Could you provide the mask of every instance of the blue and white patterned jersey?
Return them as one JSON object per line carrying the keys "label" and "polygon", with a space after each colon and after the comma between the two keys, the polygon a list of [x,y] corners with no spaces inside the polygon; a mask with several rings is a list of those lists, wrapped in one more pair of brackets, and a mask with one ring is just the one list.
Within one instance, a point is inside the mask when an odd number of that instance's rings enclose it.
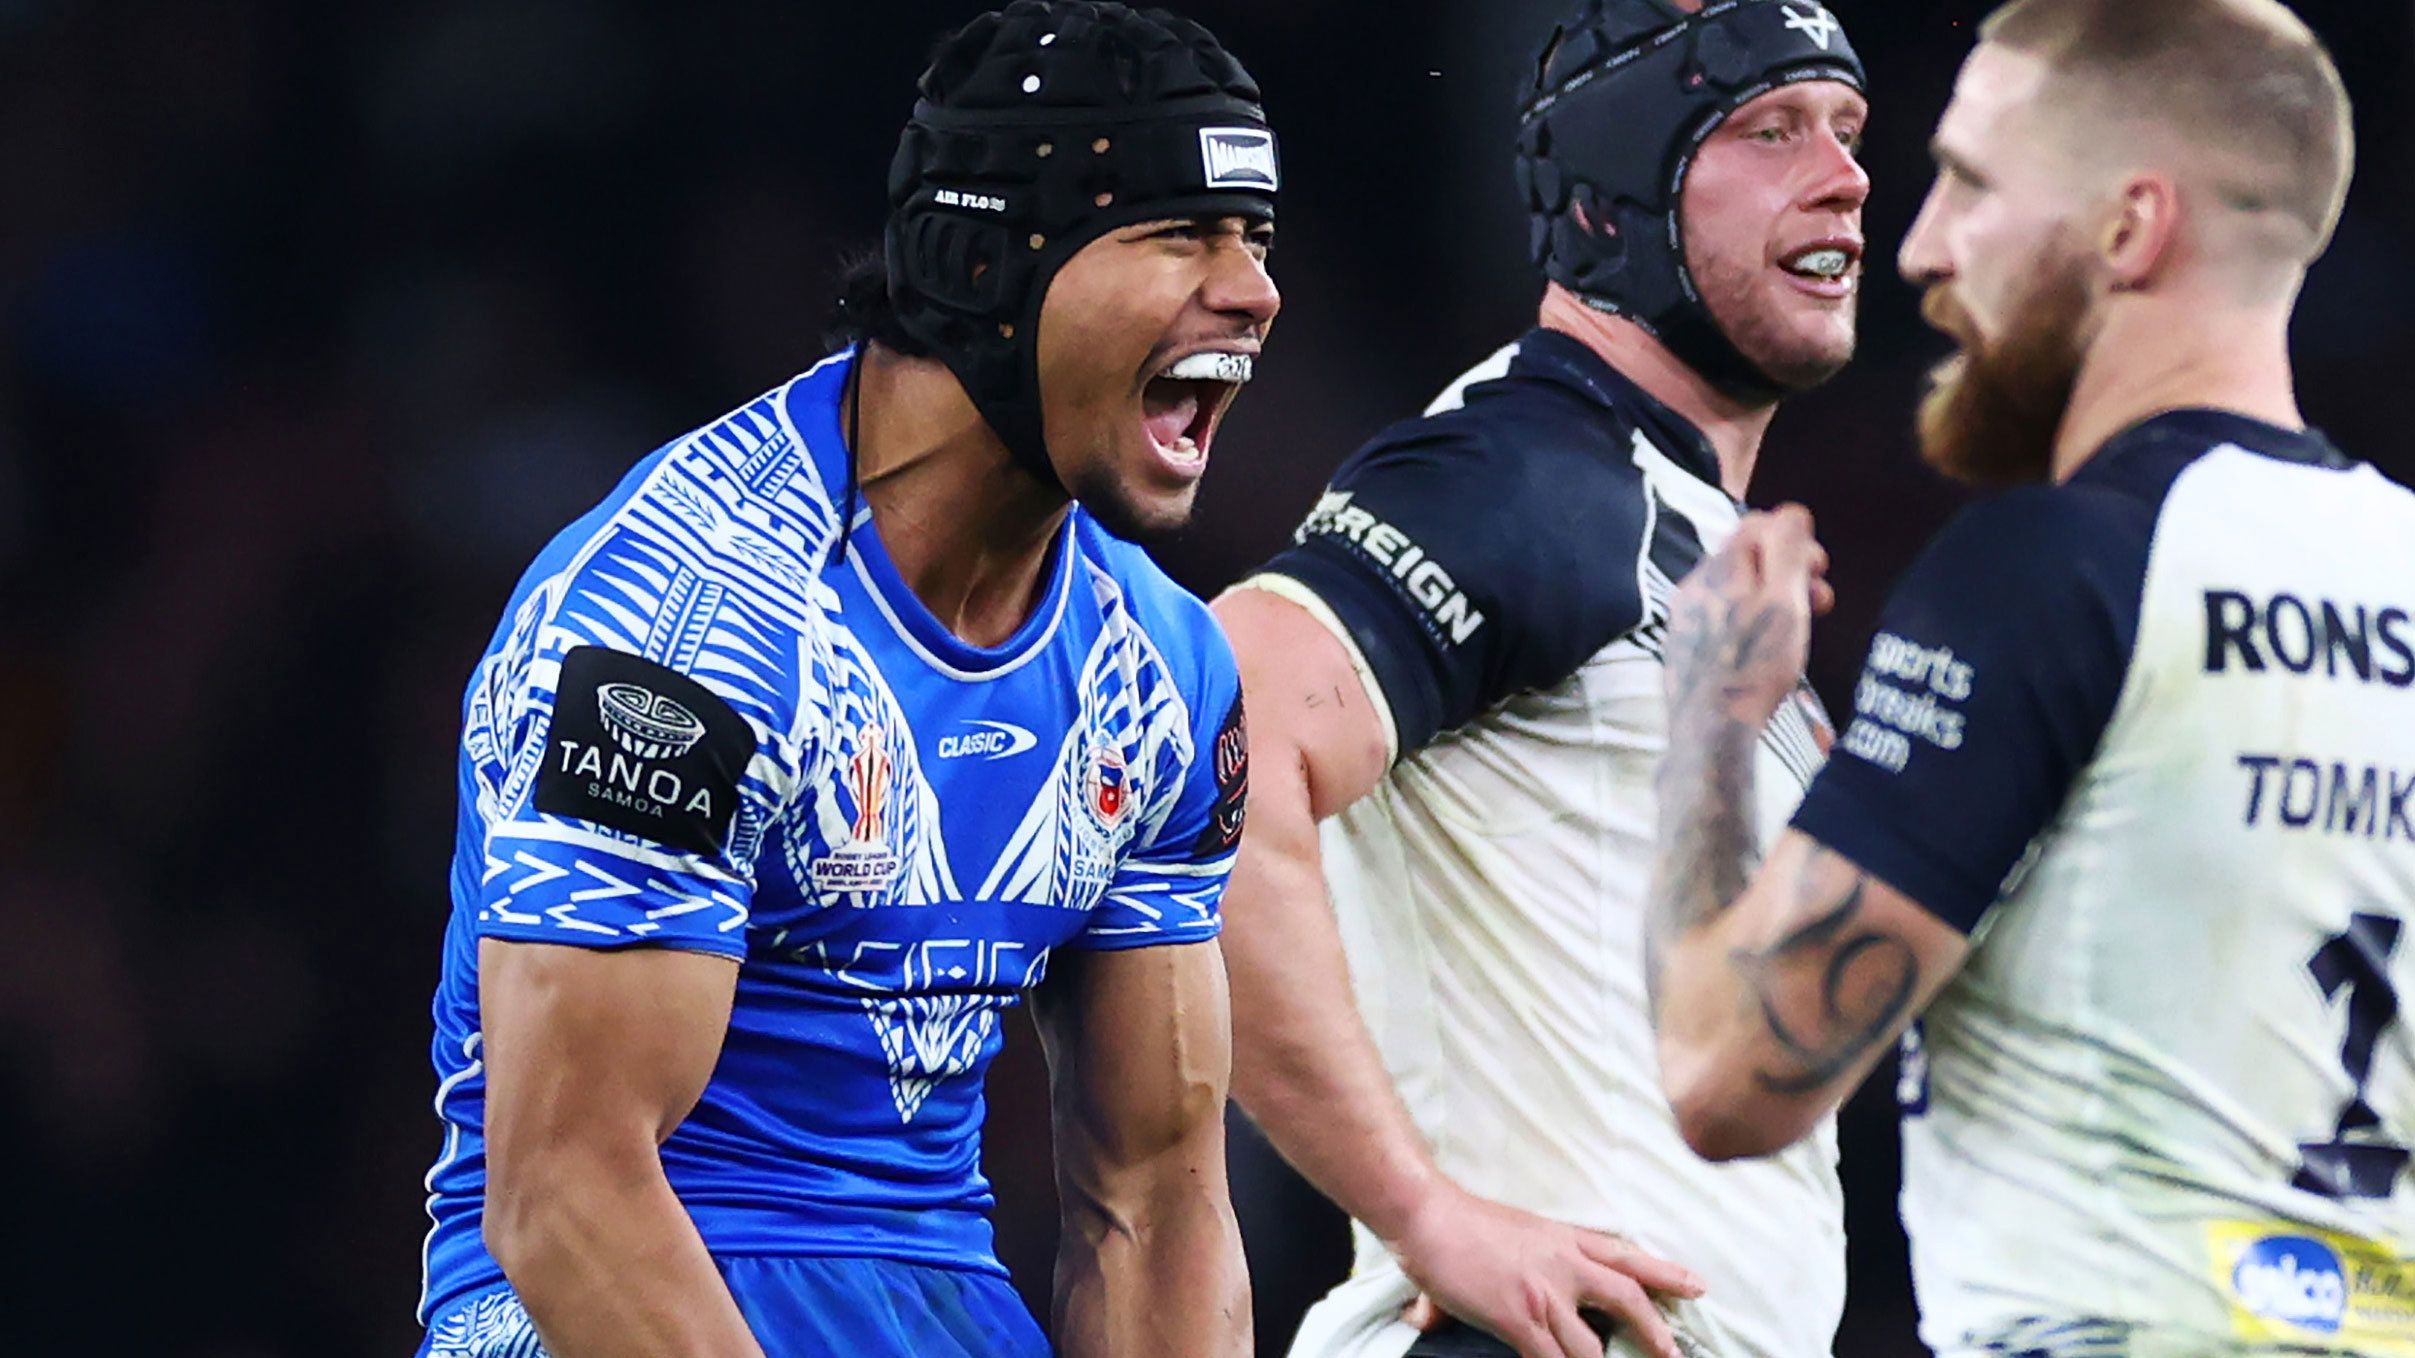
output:
{"label": "blue and white patterned jersey", "polygon": [[858,1256],[997,1272],[980,1158],[984,1071],[1000,1044],[1000,1016],[1043,977],[1052,948],[1111,949],[1210,940],[1239,833],[1247,766],[1237,677],[1229,649],[1204,606],[1077,508],[1052,548],[1034,615],[1002,646],[979,649],[950,635],[903,584],[864,512],[834,560],[847,466],[838,409],[852,355],[845,354],[645,459],[599,507],[559,535],[524,576],[468,688],[459,772],[461,811],[433,1048],[445,1140],[431,1188],[425,1311],[502,1277],[480,1241],[484,1173],[477,953],[480,938],[596,947],[665,946],[719,953],[740,962],[733,1016],[719,1063],[697,1107],[661,1150],[668,1177],[714,1254]]}

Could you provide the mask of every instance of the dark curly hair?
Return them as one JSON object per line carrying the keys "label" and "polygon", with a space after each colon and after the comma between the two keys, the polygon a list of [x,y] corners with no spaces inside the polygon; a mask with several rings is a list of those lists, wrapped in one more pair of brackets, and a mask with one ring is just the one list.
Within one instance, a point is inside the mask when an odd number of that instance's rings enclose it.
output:
{"label": "dark curly hair", "polygon": [[824,334],[824,343],[833,350],[870,341],[903,356],[931,357],[931,349],[908,333],[900,322],[889,291],[885,254],[877,245],[852,253],[843,259],[835,286],[832,309]]}

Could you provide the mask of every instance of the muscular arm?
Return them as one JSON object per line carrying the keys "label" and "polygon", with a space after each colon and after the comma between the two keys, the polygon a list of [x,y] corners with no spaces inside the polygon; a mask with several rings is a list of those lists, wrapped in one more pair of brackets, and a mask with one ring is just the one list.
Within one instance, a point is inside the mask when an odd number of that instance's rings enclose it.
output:
{"label": "muscular arm", "polygon": [[1252,1348],[1248,1279],[1227,1185],[1223,1117],[1230,1068],[1229,1007],[1221,952],[1210,942],[1101,952],[1065,951],[1032,1002],[1049,1064],[1063,1228],[1055,1279],[1054,1326],[1059,1351],[1069,1358],[1162,1354],[1174,1358],[1242,1358]]}
{"label": "muscular arm", "polygon": [[1400,1239],[1413,1211],[1438,1176],[1357,1010],[1323,871],[1316,823],[1369,793],[1385,770],[1383,728],[1340,640],[1296,602],[1247,587],[1224,595],[1213,607],[1235,649],[1250,714],[1252,781],[1249,823],[1223,904],[1235,1007],[1234,1096],[1285,1157],[1332,1200],[1387,1241]]}
{"label": "muscular arm", "polygon": [[1688,1143],[1707,1158],[1726,1159],[1773,1153],[1806,1135],[1867,1075],[1881,1053],[1959,968],[1969,949],[1964,936],[1906,897],[1798,831],[1789,830],[1757,871],[1753,763],[1760,730],[1801,669],[1811,612],[1825,606],[1824,555],[1811,539],[1809,518],[1797,512],[1752,518],[1730,545],[1686,582],[1673,607],[1667,654],[1671,746],[1655,777],[1660,805],[1659,849],[1647,914],[1647,968],[1666,1092]]}
{"label": "muscular arm", "polygon": [[480,997],[486,1066],[486,1240],[555,1358],[680,1355],[684,1358],[760,1358],[762,1353],[663,1170],[658,1148],[694,1107],[717,1061],[731,1011],[737,967],[727,958],[670,949],[607,951],[489,939],[480,944]]}

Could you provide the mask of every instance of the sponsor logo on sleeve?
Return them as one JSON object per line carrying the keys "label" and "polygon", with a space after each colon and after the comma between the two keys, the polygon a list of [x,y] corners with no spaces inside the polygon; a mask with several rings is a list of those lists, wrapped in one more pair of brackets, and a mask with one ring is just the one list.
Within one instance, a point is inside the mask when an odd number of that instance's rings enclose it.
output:
{"label": "sponsor logo on sleeve", "polygon": [[1263,129],[1236,127],[1210,127],[1199,132],[1205,186],[1209,188],[1247,188],[1274,191],[1280,186],[1273,133]]}
{"label": "sponsor logo on sleeve", "polygon": [[1855,718],[1840,741],[1844,750],[1890,772],[1901,772],[1908,764],[1916,740],[1946,751],[1959,749],[1965,741],[1966,719],[1959,706],[1969,698],[1977,678],[1973,665],[1957,658],[1951,647],[1927,647],[1888,631],[1877,634],[1854,696]]}
{"label": "sponsor logo on sleeve", "polygon": [[541,812],[589,821],[690,853],[713,854],[724,846],[737,803],[739,782],[756,747],[752,730],[728,703],[687,676],[645,658],[594,646],[580,646],[565,655],[532,803]]}
{"label": "sponsor logo on sleeve", "polygon": [[1241,839],[1245,818],[1248,777],[1248,737],[1242,699],[1237,695],[1218,731],[1211,748],[1216,797],[1208,823],[1192,847],[1192,858],[1199,861],[1211,860],[1234,850]]}
{"label": "sponsor logo on sleeve", "polygon": [[2374,1241],[2282,1222],[2215,1222],[2208,1227],[2208,1247],[2216,1285],[2229,1301],[2235,1333],[2241,1338],[2262,1343],[2318,1344],[2376,1353],[2415,1354],[2415,1263]]}
{"label": "sponsor logo on sleeve", "polygon": [[1484,624],[1485,618],[1447,570],[1404,532],[1353,501],[1355,492],[1328,490],[1294,534],[1294,542],[1305,543],[1313,539],[1333,541],[1389,574],[1395,588],[1420,611],[1420,621],[1429,633],[1454,645],[1466,643]]}

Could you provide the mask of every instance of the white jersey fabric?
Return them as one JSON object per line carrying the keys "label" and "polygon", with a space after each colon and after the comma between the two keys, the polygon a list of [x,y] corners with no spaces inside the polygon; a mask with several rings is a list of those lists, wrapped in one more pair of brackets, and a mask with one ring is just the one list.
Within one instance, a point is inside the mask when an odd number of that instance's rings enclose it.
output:
{"label": "white jersey fabric", "polygon": [[[1770,1159],[1712,1166],[1685,1146],[1662,1093],[1643,983],[1642,924],[1657,829],[1652,774],[1667,741],[1661,645],[1672,582],[1727,539],[1740,519],[1701,437],[1566,336],[1538,330],[1456,383],[1424,418],[1390,429],[1346,463],[1289,550],[1250,583],[1298,601],[1337,631],[1394,731],[1398,760],[1376,791],[1322,827],[1327,873],[1361,1011],[1406,1106],[1444,1172],[1476,1194],[1557,1219],[1619,1234],[1704,1276],[1707,1296],[1673,1311],[1695,1353],[1776,1358],[1826,1354],[1844,1301],[1843,1236],[1832,1127]],[[1396,1316],[1414,1290],[1381,1243],[1357,1225],[1354,1277],[1310,1313],[1291,1351],[1295,1358],[1396,1358],[1415,1338]],[[1818,710],[1806,695],[1783,711],[1759,749],[1760,826],[1774,837],[1819,761]]]}
{"label": "white jersey fabric", "polygon": [[1857,696],[1857,718],[1798,821],[1812,835],[1973,934],[1971,959],[1924,1017],[1906,1071],[1904,1219],[1912,1237],[1924,1340],[1941,1354],[2166,1355],[2291,1352],[2415,1355],[2415,1195],[2405,1171],[2415,1133],[2415,1042],[2398,1008],[2415,977],[2415,940],[2400,936],[2415,903],[2415,496],[2307,435],[2200,410],[2159,417],[2116,438],[2067,485],[2019,492],[1974,507],[1917,564],[1891,604]]}

